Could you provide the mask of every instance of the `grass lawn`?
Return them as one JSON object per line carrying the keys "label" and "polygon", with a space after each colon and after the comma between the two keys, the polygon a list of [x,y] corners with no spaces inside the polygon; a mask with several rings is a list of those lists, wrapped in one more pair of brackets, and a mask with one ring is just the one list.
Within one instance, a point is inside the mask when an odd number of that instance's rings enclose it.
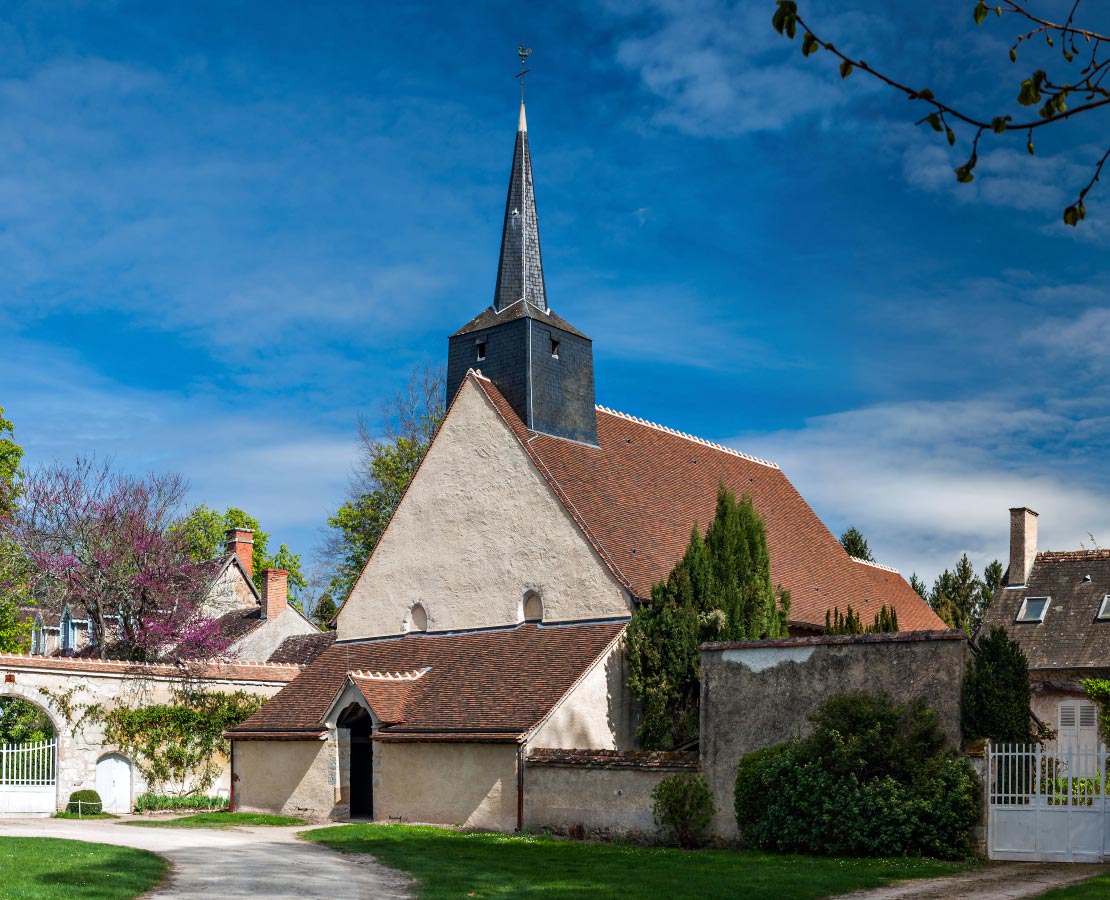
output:
{"label": "grass lawn", "polygon": [[166,828],[223,828],[237,826],[291,826],[307,824],[304,819],[286,816],[263,814],[219,811],[166,819],[138,820],[129,821],[122,824],[143,827]]}
{"label": "grass lawn", "polygon": [[1101,875],[1078,884],[1053,890],[1041,895],[1041,900],[1104,900],[1110,896],[1110,875]]}
{"label": "grass lawn", "polygon": [[305,831],[303,838],[343,852],[371,854],[387,866],[407,872],[419,882],[419,900],[527,897],[561,900],[587,897],[710,900],[718,898],[753,900],[809,900],[856,889],[879,886],[893,880],[944,875],[963,869],[963,865],[927,860],[899,859],[885,860],[823,858],[726,851],[687,851],[564,841],[549,838],[454,831],[440,828],[392,825],[347,825]]}
{"label": "grass lawn", "polygon": [[55,812],[52,817],[58,819],[71,819],[75,820],[98,819],[114,819],[119,817],[110,813],[84,813],[70,812],[66,810]]}
{"label": "grass lawn", "polygon": [[0,838],[0,896],[5,900],[57,900],[60,896],[70,900],[130,900],[150,890],[167,874],[168,866],[164,859],[147,851],[80,841],[49,838],[12,838]]}

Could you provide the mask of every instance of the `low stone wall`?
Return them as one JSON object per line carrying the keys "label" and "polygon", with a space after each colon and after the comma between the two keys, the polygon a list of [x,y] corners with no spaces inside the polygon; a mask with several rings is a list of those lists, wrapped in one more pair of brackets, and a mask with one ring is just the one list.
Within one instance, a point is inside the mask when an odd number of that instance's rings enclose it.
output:
{"label": "low stone wall", "polygon": [[678,772],[697,773],[697,753],[675,752],[564,750],[533,750],[526,761],[525,772],[524,827],[530,830],[543,830],[580,837],[653,836],[656,831],[652,816],[652,791],[663,777]]}
{"label": "low stone wall", "polygon": [[701,647],[701,768],[714,794],[719,811],[713,822],[713,832],[728,839],[737,835],[732,803],[735,775],[740,758],[750,752],[809,733],[809,717],[829,695],[860,691],[888,693],[899,703],[923,697],[935,711],[953,746],[960,743],[960,700],[969,647],[962,632],[935,631],[864,635],[802,637],[750,642],[706,644]]}

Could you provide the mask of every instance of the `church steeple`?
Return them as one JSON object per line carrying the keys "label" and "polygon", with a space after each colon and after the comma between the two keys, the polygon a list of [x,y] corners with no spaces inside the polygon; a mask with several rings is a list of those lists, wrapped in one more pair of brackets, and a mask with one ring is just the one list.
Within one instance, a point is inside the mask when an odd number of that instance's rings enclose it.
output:
{"label": "church steeple", "polygon": [[[529,430],[589,444],[597,444],[591,340],[548,307],[541,257],[526,118],[522,98],[503,228],[494,303],[449,338],[447,397],[452,399],[472,367],[490,378]],[[522,62],[527,54],[520,48]]]}
{"label": "church steeple", "polygon": [[537,215],[527,129],[525,106],[522,99],[506,204],[497,279],[493,306],[497,313],[522,300],[543,312],[548,312],[541,256]]}

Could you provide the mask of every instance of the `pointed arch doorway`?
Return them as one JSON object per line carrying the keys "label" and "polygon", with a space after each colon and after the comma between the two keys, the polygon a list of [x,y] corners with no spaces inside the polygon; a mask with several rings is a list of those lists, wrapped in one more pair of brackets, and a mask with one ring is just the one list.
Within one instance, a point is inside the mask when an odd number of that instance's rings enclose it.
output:
{"label": "pointed arch doorway", "polygon": [[336,723],[337,727],[348,729],[350,737],[349,764],[350,806],[350,818],[355,819],[373,819],[373,747],[372,743],[373,721],[368,711],[360,703],[351,703],[340,715]]}

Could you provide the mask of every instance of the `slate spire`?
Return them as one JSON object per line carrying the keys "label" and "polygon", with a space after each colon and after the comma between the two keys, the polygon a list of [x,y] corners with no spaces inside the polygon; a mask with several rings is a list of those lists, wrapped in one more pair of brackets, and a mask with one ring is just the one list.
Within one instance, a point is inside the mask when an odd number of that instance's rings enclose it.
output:
{"label": "slate spire", "polygon": [[548,310],[543,273],[525,108],[522,100],[505,211],[497,280],[493,307],[498,313],[522,299],[545,314]]}

